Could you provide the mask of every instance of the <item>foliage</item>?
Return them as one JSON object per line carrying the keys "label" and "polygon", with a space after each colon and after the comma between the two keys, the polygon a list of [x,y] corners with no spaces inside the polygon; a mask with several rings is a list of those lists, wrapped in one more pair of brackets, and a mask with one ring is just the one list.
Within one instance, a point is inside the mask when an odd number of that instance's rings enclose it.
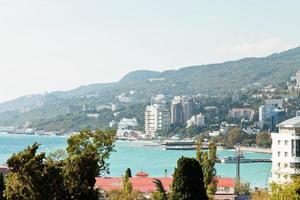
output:
{"label": "foliage", "polygon": [[152,200],[167,200],[168,198],[168,197],[162,183],[159,179],[156,179],[152,182],[154,183],[156,187],[156,191],[152,194]]}
{"label": "foliage", "polygon": [[142,200],[146,199],[142,193],[137,191],[133,190],[133,188],[128,175],[127,170],[126,170],[125,174],[122,178],[122,184],[123,188],[119,190],[114,190],[107,193],[107,199],[110,200]]}
{"label": "foliage", "polygon": [[207,196],[204,184],[204,179],[202,170],[201,166],[197,160],[193,158],[189,158],[181,157],[177,162],[177,168],[176,168],[173,176],[172,191],[170,196],[170,200],[186,200],[201,199],[205,200],[208,199]]}
{"label": "foliage", "polygon": [[250,186],[250,184],[246,182],[236,181],[235,186],[235,194],[240,195],[249,195],[251,191]]}
{"label": "foliage", "polygon": [[207,194],[210,199],[213,199],[213,197],[216,191],[217,187],[217,183],[215,178],[216,174],[215,164],[216,162],[217,156],[216,154],[217,150],[216,146],[214,142],[209,143],[209,151],[204,151],[200,148],[202,148],[202,142],[200,138],[200,140],[197,149],[197,159],[202,167],[204,177],[204,181],[205,187],[207,191]]}
{"label": "foliage", "polygon": [[130,168],[127,168],[125,172],[125,176],[128,176],[130,179],[132,177],[132,173]]}
{"label": "foliage", "polygon": [[132,193],[133,189],[133,188],[128,175],[126,172],[124,176],[122,179],[123,190],[124,192],[129,194]]}
{"label": "foliage", "polygon": [[298,177],[290,183],[284,184],[278,184],[272,183],[271,185],[270,200],[279,200],[277,199],[284,200],[299,200],[300,198],[300,178]]}
{"label": "foliage", "polygon": [[0,174],[0,200],[5,200],[4,195],[3,197],[4,194],[3,193],[5,189],[4,175],[1,173]]}
{"label": "foliage", "polygon": [[230,129],[227,135],[226,141],[226,145],[229,147],[233,147],[238,144],[242,144],[244,140],[248,137],[248,134],[241,130],[242,129],[237,128],[233,128],[231,129]]}
{"label": "foliage", "polygon": [[269,200],[269,194],[267,190],[260,189],[256,191],[252,193],[251,194],[251,200]]}
{"label": "foliage", "polygon": [[271,137],[271,135],[267,132],[263,132],[256,135],[256,143],[258,146],[265,147],[271,147],[272,142]]}
{"label": "foliage", "polygon": [[8,160],[7,163],[11,170],[6,179],[5,185],[6,187],[4,192],[7,200],[41,200],[56,200],[65,199],[63,200],[99,199],[99,192],[94,188],[95,182],[95,177],[103,173],[108,172],[108,166],[105,161],[107,160],[113,148],[114,136],[114,132],[110,131],[91,131],[87,130],[68,138],[67,156],[64,151],[60,151],[50,154],[47,159],[44,153],[37,153],[39,145],[35,144],[20,152],[11,156]]}
{"label": "foliage", "polygon": [[107,198],[105,199],[110,200],[146,200],[146,199],[142,193],[137,191],[132,191],[131,193],[127,193],[122,190],[115,190],[111,191],[107,193]]}

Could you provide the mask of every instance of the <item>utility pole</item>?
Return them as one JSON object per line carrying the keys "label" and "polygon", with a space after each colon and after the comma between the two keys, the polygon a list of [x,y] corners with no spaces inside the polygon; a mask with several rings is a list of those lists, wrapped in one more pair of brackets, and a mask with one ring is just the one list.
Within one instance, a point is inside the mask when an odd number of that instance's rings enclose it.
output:
{"label": "utility pole", "polygon": [[236,154],[235,152],[236,156],[236,180],[239,181],[240,181],[240,160],[241,156],[240,145],[238,144],[236,148]]}

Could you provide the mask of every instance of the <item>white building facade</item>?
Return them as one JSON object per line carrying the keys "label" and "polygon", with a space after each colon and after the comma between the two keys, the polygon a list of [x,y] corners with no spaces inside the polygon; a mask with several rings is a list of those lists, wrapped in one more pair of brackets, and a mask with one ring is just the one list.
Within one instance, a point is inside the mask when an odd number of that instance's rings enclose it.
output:
{"label": "white building facade", "polygon": [[272,117],[273,114],[275,109],[275,106],[271,105],[266,104],[268,105],[263,105],[259,107],[259,121],[264,122]]}
{"label": "white building facade", "polygon": [[272,176],[269,182],[273,182],[281,184],[287,183],[291,181],[294,175],[300,175],[300,117],[294,117],[283,122],[277,125],[279,129],[279,133],[271,133],[272,143]]}
{"label": "white building facade", "polygon": [[163,105],[153,104],[155,105],[147,106],[145,113],[145,134],[150,137],[154,138],[156,136],[156,132],[159,130],[164,130],[169,128],[170,126],[171,120],[169,111]]}
{"label": "white building facade", "polygon": [[118,124],[118,130],[122,130],[126,129],[133,130],[137,127],[139,126],[138,122],[136,118],[122,118]]}

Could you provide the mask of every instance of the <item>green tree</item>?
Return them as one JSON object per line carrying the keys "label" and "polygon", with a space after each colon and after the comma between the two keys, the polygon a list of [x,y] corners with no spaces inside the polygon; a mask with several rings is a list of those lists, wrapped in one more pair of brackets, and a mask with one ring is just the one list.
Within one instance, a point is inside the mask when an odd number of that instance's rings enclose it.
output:
{"label": "green tree", "polygon": [[64,180],[64,184],[68,191],[68,197],[72,199],[90,199],[88,200],[98,199],[99,194],[97,190],[94,189],[95,181],[95,177],[106,172],[109,172],[109,165],[104,161],[109,158],[110,154],[113,150],[113,146],[115,134],[115,132],[111,131],[101,131],[99,130],[95,131],[85,130],[71,137],[67,141],[68,145],[67,149],[68,157],[65,162],[65,165],[63,170]]}
{"label": "green tree", "polygon": [[211,142],[209,145],[209,151],[203,151],[202,148],[202,143],[201,138],[198,143],[197,152],[197,159],[202,167],[204,177],[204,181],[205,187],[207,191],[208,197],[211,199],[213,199],[215,193],[217,188],[217,182],[215,178],[216,174],[215,164],[217,159],[217,155],[216,154],[217,150],[216,146],[214,142]]}
{"label": "green tree", "polygon": [[269,194],[267,190],[260,189],[256,191],[252,193],[251,194],[251,200],[269,200]]}
{"label": "green tree", "polygon": [[5,200],[4,195],[3,197],[4,194],[3,193],[5,189],[4,175],[1,173],[0,174],[0,200]]}
{"label": "green tree", "polygon": [[256,135],[256,143],[258,146],[265,147],[271,147],[272,142],[271,137],[271,135],[267,132],[262,132]]}
{"label": "green tree", "polygon": [[249,195],[251,192],[250,188],[250,184],[246,182],[236,181],[235,186],[235,194],[240,195]]}
{"label": "green tree", "polygon": [[270,200],[299,200],[300,198],[300,179],[298,176],[297,178],[293,180],[293,182],[286,184],[278,184],[272,183],[271,185]]}
{"label": "green tree", "polygon": [[168,197],[162,183],[159,179],[156,179],[152,182],[155,184],[156,190],[152,195],[152,200],[167,200],[168,198]]}
{"label": "green tree", "polygon": [[7,176],[5,184],[5,189],[4,194],[8,200],[62,200],[82,200],[80,199],[98,200],[100,196],[97,190],[94,189],[95,181],[95,177],[104,172],[108,172],[108,165],[105,161],[109,156],[113,148],[114,136],[114,132],[108,131],[83,131],[79,134],[74,135],[68,139],[67,156],[65,159],[64,153],[55,153],[45,158],[45,153],[36,153],[39,145],[35,144],[20,152],[11,156],[8,160],[7,163],[11,170]]}
{"label": "green tree", "polygon": [[248,137],[248,134],[243,131],[239,128],[232,128],[234,129],[230,129],[227,135],[226,145],[229,147],[233,147],[238,144],[242,144],[244,140]]}
{"label": "green tree", "polygon": [[125,172],[126,175],[131,178],[132,177],[132,173],[130,168],[127,168]]}
{"label": "green tree", "polygon": [[131,192],[132,194],[133,189],[132,185],[130,181],[129,177],[127,173],[125,173],[125,174],[122,178],[123,191],[126,193],[130,194]]}
{"label": "green tree", "polygon": [[192,158],[188,158],[182,157],[177,162],[177,168],[176,168],[173,176],[172,191],[170,198],[170,200],[206,200],[208,199],[205,188],[204,183],[204,179],[202,169],[199,163],[196,159]]}
{"label": "green tree", "polygon": [[17,154],[13,154],[11,158],[9,158],[7,162],[8,166],[12,171],[7,175],[6,182],[5,195],[8,200],[13,200],[17,199],[24,200],[30,200],[49,199],[48,187],[48,183],[45,180],[45,167],[44,163],[45,155],[44,153],[37,154],[37,150],[39,145],[35,143],[35,144],[31,146]]}

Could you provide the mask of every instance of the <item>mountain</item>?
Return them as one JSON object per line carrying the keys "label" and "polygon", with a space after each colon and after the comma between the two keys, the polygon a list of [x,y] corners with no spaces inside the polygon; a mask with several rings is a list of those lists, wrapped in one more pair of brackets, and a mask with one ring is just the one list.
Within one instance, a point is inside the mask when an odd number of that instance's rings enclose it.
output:
{"label": "mountain", "polygon": [[[83,86],[69,91],[59,91],[44,95],[36,95],[23,97],[7,102],[0,104],[0,124],[9,124],[14,123],[21,124],[25,121],[41,121],[50,120],[67,114],[70,106],[82,107],[86,103],[93,106],[111,103],[117,103],[119,94],[128,95],[131,91],[135,91],[135,101],[146,104],[150,101],[151,96],[161,93],[173,95],[196,94],[201,93],[211,95],[219,95],[231,93],[236,90],[252,85],[254,83],[259,83],[263,85],[285,83],[293,76],[300,67],[300,47],[261,58],[246,58],[238,60],[215,64],[192,66],[186,67],[176,70],[171,70],[160,72],[144,70],[140,70],[132,72],[124,76],[120,81],[112,83],[102,83]],[[24,108],[25,112],[20,114],[19,110]],[[40,99],[44,100],[40,104]]]}

